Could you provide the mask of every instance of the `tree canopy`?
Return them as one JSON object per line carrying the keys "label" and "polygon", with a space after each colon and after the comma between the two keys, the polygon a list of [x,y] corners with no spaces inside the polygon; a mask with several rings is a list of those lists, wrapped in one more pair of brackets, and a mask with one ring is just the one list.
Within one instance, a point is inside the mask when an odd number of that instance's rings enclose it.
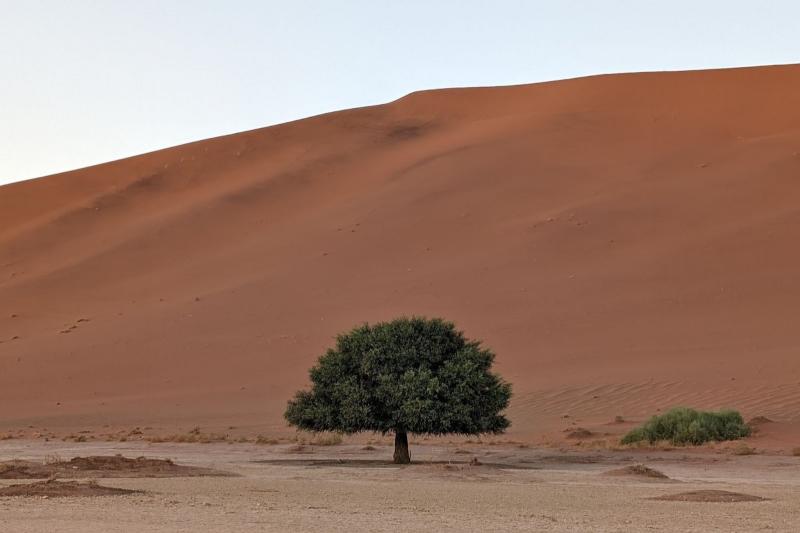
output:
{"label": "tree canopy", "polygon": [[[479,342],[467,339],[452,323],[436,318],[412,317],[374,324],[365,324],[337,337],[335,347],[329,349],[310,370],[311,390],[298,392],[288,404],[285,415],[289,423],[301,429],[313,431],[336,431],[350,434],[365,431],[396,434],[396,462],[408,462],[407,433],[439,435],[452,433],[463,434],[501,433],[511,424],[501,412],[509,405],[511,386],[490,370],[495,356]],[[405,441],[406,452],[397,449]]]}

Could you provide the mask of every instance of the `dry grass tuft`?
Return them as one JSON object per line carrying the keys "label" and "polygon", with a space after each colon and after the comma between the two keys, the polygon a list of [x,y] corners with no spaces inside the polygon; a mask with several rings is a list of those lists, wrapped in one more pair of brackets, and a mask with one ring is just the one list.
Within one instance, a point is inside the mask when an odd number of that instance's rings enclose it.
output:
{"label": "dry grass tuft", "polygon": [[580,427],[576,427],[576,428],[565,430],[567,434],[567,438],[572,439],[586,439],[591,437],[596,434],[587,429]]}
{"label": "dry grass tuft", "polygon": [[610,449],[619,450],[628,450],[632,449],[643,450],[666,451],[674,450],[677,447],[667,440],[662,440],[652,443],[652,444],[646,441],[642,441],[624,444],[620,441]]}
{"label": "dry grass tuft", "polygon": [[[227,434],[208,433],[210,434],[195,432],[196,428],[186,434],[176,434],[164,436],[148,436],[143,439],[152,443],[200,443],[205,444],[219,442],[230,442],[232,438]],[[120,437],[120,442],[124,441],[125,437]]]}
{"label": "dry grass tuft", "polygon": [[333,446],[341,444],[343,441],[343,434],[334,432],[332,433],[311,433],[299,432],[294,437],[292,441],[300,445],[325,446]]}
{"label": "dry grass tuft", "polygon": [[757,454],[757,450],[751,447],[744,443],[738,443],[737,445],[730,448],[731,454],[741,456],[749,455],[753,455]]}
{"label": "dry grass tuft", "polygon": [[45,465],[51,465],[56,464],[63,463],[64,461],[62,457],[56,453],[52,454],[50,454],[45,456],[43,461]]}
{"label": "dry grass tuft", "polygon": [[343,442],[343,438],[341,434],[337,433],[331,433],[329,434],[321,434],[315,435],[313,439],[308,443],[310,444],[320,446],[333,446],[341,444]]}

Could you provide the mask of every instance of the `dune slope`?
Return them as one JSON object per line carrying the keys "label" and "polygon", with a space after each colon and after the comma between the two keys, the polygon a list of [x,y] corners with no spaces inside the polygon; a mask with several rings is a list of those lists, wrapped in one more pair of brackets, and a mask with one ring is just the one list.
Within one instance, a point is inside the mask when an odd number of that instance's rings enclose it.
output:
{"label": "dune slope", "polygon": [[0,188],[0,427],[32,422],[76,427],[97,424],[243,424],[281,431],[284,401],[307,380],[307,369],[338,332],[358,323],[408,314],[442,315],[496,350],[498,368],[516,387],[511,414],[515,433],[532,433],[555,426],[564,414],[595,420],[643,416],[678,403],[706,408],[730,405],[783,422],[800,418],[800,335],[797,328],[800,270],[800,65],[708,71],[610,75],[515,87],[441,90],[416,93],[385,105],[349,110],[174,148]]}

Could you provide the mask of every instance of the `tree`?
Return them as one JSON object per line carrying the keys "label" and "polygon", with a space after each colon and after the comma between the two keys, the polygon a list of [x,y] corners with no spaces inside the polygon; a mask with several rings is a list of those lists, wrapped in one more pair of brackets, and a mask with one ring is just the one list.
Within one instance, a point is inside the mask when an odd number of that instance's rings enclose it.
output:
{"label": "tree", "polygon": [[469,340],[449,322],[436,318],[411,317],[371,325],[365,324],[337,337],[335,347],[328,350],[310,370],[311,391],[298,391],[289,403],[284,416],[291,425],[309,431],[334,431],[350,434],[367,431],[395,434],[394,463],[409,464],[408,433],[438,435],[454,433],[468,435],[503,432],[511,423],[501,412],[508,406],[512,387],[490,369],[495,355],[476,341]]}

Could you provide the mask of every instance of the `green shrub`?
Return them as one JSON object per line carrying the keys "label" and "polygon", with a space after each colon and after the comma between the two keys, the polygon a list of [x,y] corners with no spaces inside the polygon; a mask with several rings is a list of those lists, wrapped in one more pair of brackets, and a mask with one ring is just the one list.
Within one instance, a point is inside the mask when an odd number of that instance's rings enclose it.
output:
{"label": "green shrub", "polygon": [[722,441],[739,439],[750,435],[751,430],[744,422],[739,412],[732,410],[723,410],[716,412],[707,412],[694,410],[689,408],[677,407],[662,415],[654,416],[643,425],[630,431],[622,440],[623,445],[646,441],[653,444],[659,441],[668,441],[676,445],[697,445],[712,441]]}

